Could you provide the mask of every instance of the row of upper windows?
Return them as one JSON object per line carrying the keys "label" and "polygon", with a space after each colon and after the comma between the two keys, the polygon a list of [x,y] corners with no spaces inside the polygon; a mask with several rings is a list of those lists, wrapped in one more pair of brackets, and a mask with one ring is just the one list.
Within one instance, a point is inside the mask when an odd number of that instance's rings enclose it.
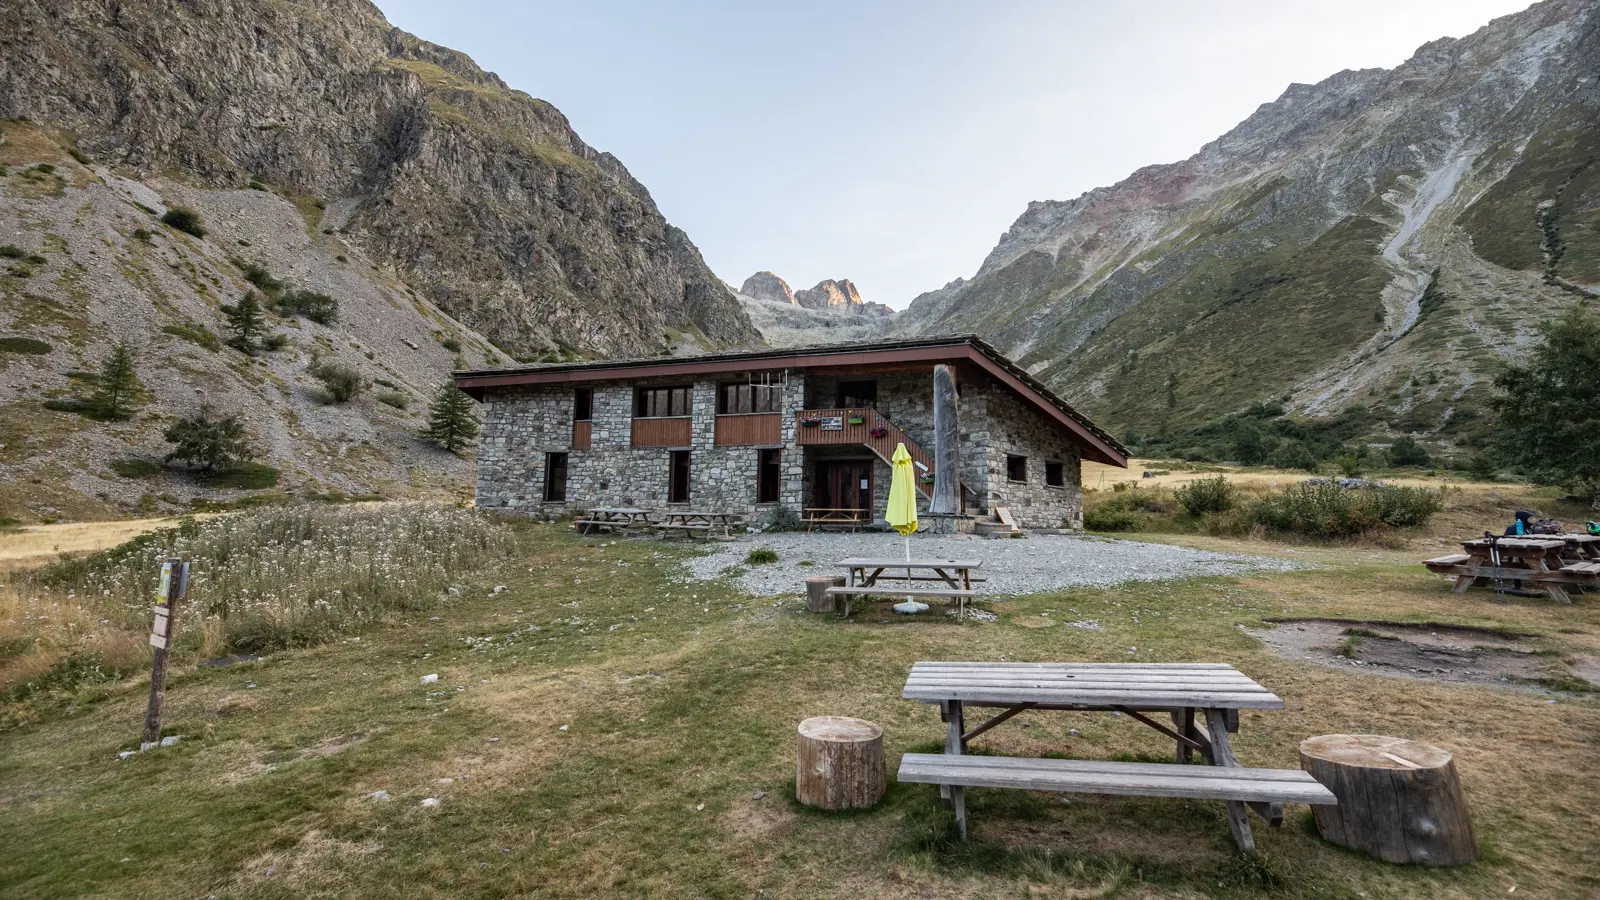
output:
{"label": "row of upper windows", "polygon": [[[744,383],[725,383],[717,387],[717,415],[775,413],[781,411],[781,386]],[[633,416],[640,417],[686,417],[692,414],[692,386],[665,386],[635,389]],[[590,421],[593,413],[593,390],[589,388],[577,388],[574,394],[574,420]]]}

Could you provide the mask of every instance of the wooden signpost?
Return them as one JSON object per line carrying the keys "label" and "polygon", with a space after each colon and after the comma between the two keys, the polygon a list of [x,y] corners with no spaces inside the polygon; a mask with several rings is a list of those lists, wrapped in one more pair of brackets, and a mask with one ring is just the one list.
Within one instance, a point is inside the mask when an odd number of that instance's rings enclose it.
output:
{"label": "wooden signpost", "polygon": [[170,558],[163,563],[157,595],[157,604],[154,608],[154,619],[150,642],[154,648],[151,685],[141,745],[141,749],[157,745],[161,739],[160,717],[163,703],[170,645],[173,635],[177,601],[185,597],[189,573],[189,562],[176,558]]}

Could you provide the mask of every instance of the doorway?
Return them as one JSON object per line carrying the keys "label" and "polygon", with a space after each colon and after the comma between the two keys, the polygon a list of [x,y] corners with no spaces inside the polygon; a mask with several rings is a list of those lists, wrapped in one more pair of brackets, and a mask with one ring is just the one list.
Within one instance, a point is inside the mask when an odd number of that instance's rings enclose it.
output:
{"label": "doorway", "polygon": [[671,451],[669,461],[668,503],[688,503],[690,498],[690,451]]}
{"label": "doorway", "polygon": [[873,464],[871,460],[837,460],[818,462],[814,485],[813,504],[817,509],[856,510],[859,518],[868,520],[872,519],[873,477]]}

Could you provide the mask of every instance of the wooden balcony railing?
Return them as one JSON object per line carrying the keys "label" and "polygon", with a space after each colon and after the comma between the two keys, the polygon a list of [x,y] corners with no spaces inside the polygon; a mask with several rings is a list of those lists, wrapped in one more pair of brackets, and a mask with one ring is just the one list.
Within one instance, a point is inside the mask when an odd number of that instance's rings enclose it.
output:
{"label": "wooden balcony railing", "polygon": [[[861,444],[866,446],[885,461],[891,461],[896,444],[904,443],[912,458],[918,490],[925,496],[932,496],[932,484],[923,480],[923,475],[934,473],[934,459],[929,453],[886,418],[870,407],[853,409],[803,410],[797,412],[797,445]],[[839,427],[835,428],[833,420],[838,420]],[[861,419],[859,423],[852,423],[851,419]]]}
{"label": "wooden balcony railing", "polygon": [[588,450],[591,446],[591,421],[574,421],[571,445],[572,450]]}
{"label": "wooden balcony railing", "polygon": [[782,413],[764,413],[760,414],[743,414],[717,415],[715,422],[715,444],[719,446],[758,445],[771,445],[782,443]]}
{"label": "wooden balcony railing", "polygon": [[689,447],[691,443],[692,421],[691,417],[635,417],[632,421],[631,445],[635,447]]}

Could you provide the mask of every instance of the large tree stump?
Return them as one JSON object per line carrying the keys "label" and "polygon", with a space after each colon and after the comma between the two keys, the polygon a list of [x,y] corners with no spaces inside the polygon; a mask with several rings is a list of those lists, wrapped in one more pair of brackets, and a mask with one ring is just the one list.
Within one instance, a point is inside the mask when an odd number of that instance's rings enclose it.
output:
{"label": "large tree stump", "polygon": [[835,598],[826,594],[828,587],[845,586],[844,576],[836,575],[825,576],[811,577],[806,578],[807,604],[809,612],[834,612],[837,608]]}
{"label": "large tree stump", "polygon": [[1451,753],[1439,748],[1403,739],[1374,735],[1335,734],[1309,738],[1299,745],[1302,767],[1338,797],[1338,806],[1312,806],[1319,833],[1333,843],[1365,852],[1384,861],[1442,866],[1462,865],[1477,860],[1479,853],[1468,810]]}
{"label": "large tree stump", "polygon": [[846,717],[823,716],[809,718],[800,723],[797,756],[796,796],[802,804],[830,810],[862,808],[874,806],[886,791],[886,770],[881,727],[869,721]]}

